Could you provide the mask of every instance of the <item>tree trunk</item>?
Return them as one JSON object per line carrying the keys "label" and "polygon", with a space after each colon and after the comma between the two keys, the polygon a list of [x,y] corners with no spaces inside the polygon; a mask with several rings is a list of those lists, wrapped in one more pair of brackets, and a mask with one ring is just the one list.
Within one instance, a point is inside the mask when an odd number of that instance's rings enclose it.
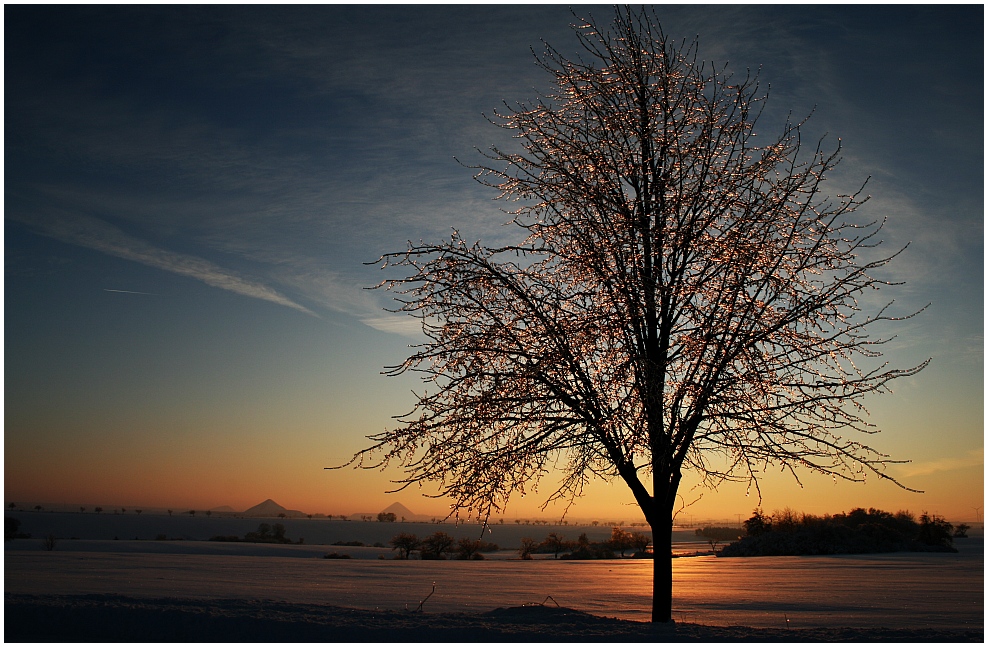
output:
{"label": "tree trunk", "polygon": [[652,526],[653,560],[652,622],[672,622],[672,559],[671,555],[672,537],[672,523],[671,518],[667,521]]}

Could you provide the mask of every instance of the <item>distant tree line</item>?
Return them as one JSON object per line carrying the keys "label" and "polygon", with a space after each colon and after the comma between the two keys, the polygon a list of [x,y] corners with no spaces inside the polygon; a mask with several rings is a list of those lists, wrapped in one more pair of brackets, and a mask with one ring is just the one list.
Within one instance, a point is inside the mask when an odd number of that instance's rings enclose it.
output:
{"label": "distant tree line", "polygon": [[719,554],[725,557],[745,556],[859,554],[908,551],[935,552],[957,552],[953,546],[954,526],[939,516],[923,513],[918,520],[909,511],[900,511],[894,514],[873,508],[868,509],[856,508],[846,513],[818,516],[796,512],[788,508],[768,516],[758,508],[744,524],[745,536],[723,548]]}
{"label": "distant tree line", "polygon": [[497,544],[476,539],[462,538],[458,540],[447,533],[440,531],[420,540],[414,533],[401,533],[392,537],[389,543],[397,553],[396,559],[408,559],[413,551],[418,551],[422,560],[441,560],[453,557],[463,560],[483,560],[483,552],[494,552],[501,549]]}
{"label": "distant tree line", "polygon": [[261,523],[256,531],[246,533],[242,539],[237,536],[215,536],[210,538],[210,541],[237,542],[260,543],[285,544],[296,543],[303,544],[305,539],[301,538],[295,542],[285,536],[286,530],[282,524],[278,523],[271,525],[265,523]]}
{"label": "distant tree line", "polygon": [[575,541],[567,540],[559,533],[550,533],[540,543],[531,538],[522,538],[518,553],[522,559],[532,559],[532,554],[541,554],[552,553],[555,559],[612,559],[616,557],[615,551],[619,552],[621,557],[625,557],[627,551],[634,550],[634,557],[645,557],[651,539],[647,534],[639,532],[629,532],[614,526],[610,539],[602,542],[591,542],[585,533],[581,533]]}
{"label": "distant tree line", "polygon": [[[369,545],[361,541],[355,540],[347,541],[339,540],[332,543],[331,545],[336,546],[347,546],[360,547],[367,546]],[[374,542],[376,543],[370,544],[370,546],[383,548],[385,545],[379,542]]]}

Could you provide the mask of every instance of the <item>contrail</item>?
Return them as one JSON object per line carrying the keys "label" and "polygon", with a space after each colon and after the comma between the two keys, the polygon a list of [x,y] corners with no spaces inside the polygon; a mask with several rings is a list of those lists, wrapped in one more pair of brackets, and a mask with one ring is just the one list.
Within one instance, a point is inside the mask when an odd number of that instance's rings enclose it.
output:
{"label": "contrail", "polygon": [[149,295],[155,295],[157,294],[144,292],[126,290],[114,289],[108,289],[104,288],[103,290],[107,292],[120,293],[130,294]]}
{"label": "contrail", "polygon": [[[319,318],[316,313],[284,296],[271,287],[214,264],[205,259],[160,248],[132,236],[104,221],[88,216],[77,216],[67,217],[56,214],[40,221],[22,220],[39,233],[73,244],[198,280],[208,285],[246,296],[264,300],[292,308],[309,315]],[[134,291],[104,289],[110,292],[148,294]]]}

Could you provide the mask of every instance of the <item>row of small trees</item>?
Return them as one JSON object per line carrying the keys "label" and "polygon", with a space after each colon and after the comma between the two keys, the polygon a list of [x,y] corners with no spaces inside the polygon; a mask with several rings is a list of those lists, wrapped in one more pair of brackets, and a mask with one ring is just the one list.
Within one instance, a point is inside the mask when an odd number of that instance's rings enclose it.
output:
{"label": "row of small trees", "polygon": [[573,551],[568,555],[573,558],[594,558],[613,557],[612,551],[619,551],[623,558],[627,550],[634,550],[636,554],[645,554],[652,539],[646,534],[639,532],[629,532],[614,526],[610,539],[605,542],[591,543],[585,533],[581,533],[576,541],[567,540],[559,533],[550,533],[540,543],[529,537],[522,538],[518,552],[521,559],[532,559],[532,553],[552,553],[557,560],[562,552]]}
{"label": "row of small trees", "polygon": [[[264,543],[286,544],[294,542],[286,537],[286,529],[283,524],[277,523],[272,525],[265,523],[261,523],[256,531],[246,533],[243,540],[236,536],[227,536],[219,535],[210,538],[210,541]],[[304,539],[300,537],[297,543],[304,544]]]}
{"label": "row of small trees", "polygon": [[[122,514],[127,512],[127,508],[120,508],[119,510],[115,509],[113,514]],[[14,502],[10,502],[7,507],[10,510],[17,509],[18,505]],[[40,512],[46,509],[40,505],[36,505],[32,507],[36,512]],[[93,508],[93,511],[98,514],[102,513],[104,509],[98,506]],[[79,510],[82,514],[88,511],[86,507],[80,505]],[[144,511],[141,509],[133,510],[139,515]]]}
{"label": "row of small trees", "polygon": [[[360,520],[367,522],[375,519],[379,522],[389,522],[406,521],[405,517],[398,518],[397,514],[390,512],[382,512],[375,515],[360,515]],[[520,525],[569,525],[569,521],[565,520],[554,522],[543,520],[515,519],[514,523]],[[323,516],[330,521],[334,519],[349,521],[351,517],[344,514],[337,515],[333,514],[328,514]],[[129,510],[126,508],[113,509],[114,514],[124,514]],[[184,513],[194,517],[199,512],[191,508]],[[589,523],[594,527],[608,524],[595,520]],[[12,510],[17,508],[18,504],[10,501],[7,508]],[[103,507],[97,506],[91,509],[98,514],[104,511]],[[35,505],[33,509],[39,512],[46,509],[40,505]],[[490,522],[500,525],[505,523],[504,518]],[[437,518],[432,518],[431,523],[441,523],[445,520]],[[80,505],[79,511],[83,513],[87,512],[88,508]],[[288,518],[286,513],[278,513],[277,518]],[[169,516],[173,516],[175,511],[171,509],[165,510]],[[212,510],[207,510],[203,513],[208,517],[212,515]],[[138,515],[142,514],[143,509],[132,510]],[[624,522],[617,522],[610,525],[624,526]],[[307,514],[304,516],[311,519],[317,515]],[[646,525],[643,523],[633,523],[630,525]]]}
{"label": "row of small trees", "polygon": [[397,559],[408,559],[413,551],[419,551],[422,559],[446,559],[454,555],[457,559],[469,560],[474,559],[483,559],[482,552],[490,552],[499,550],[499,545],[480,540],[467,538],[456,539],[447,533],[440,531],[420,540],[414,533],[401,533],[395,536],[389,541],[389,545],[398,552]]}

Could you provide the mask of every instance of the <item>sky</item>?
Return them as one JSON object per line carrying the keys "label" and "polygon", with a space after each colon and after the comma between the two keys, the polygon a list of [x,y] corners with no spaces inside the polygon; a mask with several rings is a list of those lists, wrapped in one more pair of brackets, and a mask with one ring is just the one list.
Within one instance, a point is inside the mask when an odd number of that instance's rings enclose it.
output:
{"label": "sky", "polygon": [[[445,514],[447,503],[426,489],[387,494],[396,472],[332,470],[413,406],[416,378],[381,376],[422,340],[414,320],[389,313],[389,294],[367,289],[387,277],[372,262],[417,240],[437,241],[456,229],[467,239],[490,244],[518,239],[491,190],[473,182],[469,166],[491,145],[515,145],[484,118],[505,102],[527,101],[551,89],[551,79],[533,63],[543,39],[565,54],[577,53],[570,11],[565,5],[479,7],[369,6],[55,7],[6,5],[4,9],[5,52],[4,283],[4,485],[6,502],[244,509],[268,498],[308,513],[343,514],[378,511],[397,500],[419,514]],[[885,359],[903,369],[933,357],[927,370],[893,384],[894,392],[865,402],[882,433],[866,441],[894,458],[912,461],[888,468],[912,493],[885,481],[850,485],[819,476],[762,475],[761,500],[741,484],[703,491],[688,474],[681,491],[685,519],[744,519],[756,505],[830,514],[857,506],[934,512],[955,520],[980,520],[984,489],[983,342],[984,283],[983,6],[803,7],[657,6],[664,30],[676,39],[699,37],[701,59],[728,64],[737,75],[757,70],[770,98],[758,132],[777,135],[787,115],[808,116],[807,137],[840,138],[845,157],[829,183],[834,193],[851,190],[869,177],[866,217],[887,220],[883,236],[889,251],[910,243],[888,274],[906,283],[880,293],[902,315],[931,304],[921,315],[897,325]],[[572,519],[641,520],[626,485],[596,481],[568,513]],[[507,517],[558,519],[563,511],[535,494],[510,502]],[[575,12],[609,22],[609,7],[577,6]]]}

